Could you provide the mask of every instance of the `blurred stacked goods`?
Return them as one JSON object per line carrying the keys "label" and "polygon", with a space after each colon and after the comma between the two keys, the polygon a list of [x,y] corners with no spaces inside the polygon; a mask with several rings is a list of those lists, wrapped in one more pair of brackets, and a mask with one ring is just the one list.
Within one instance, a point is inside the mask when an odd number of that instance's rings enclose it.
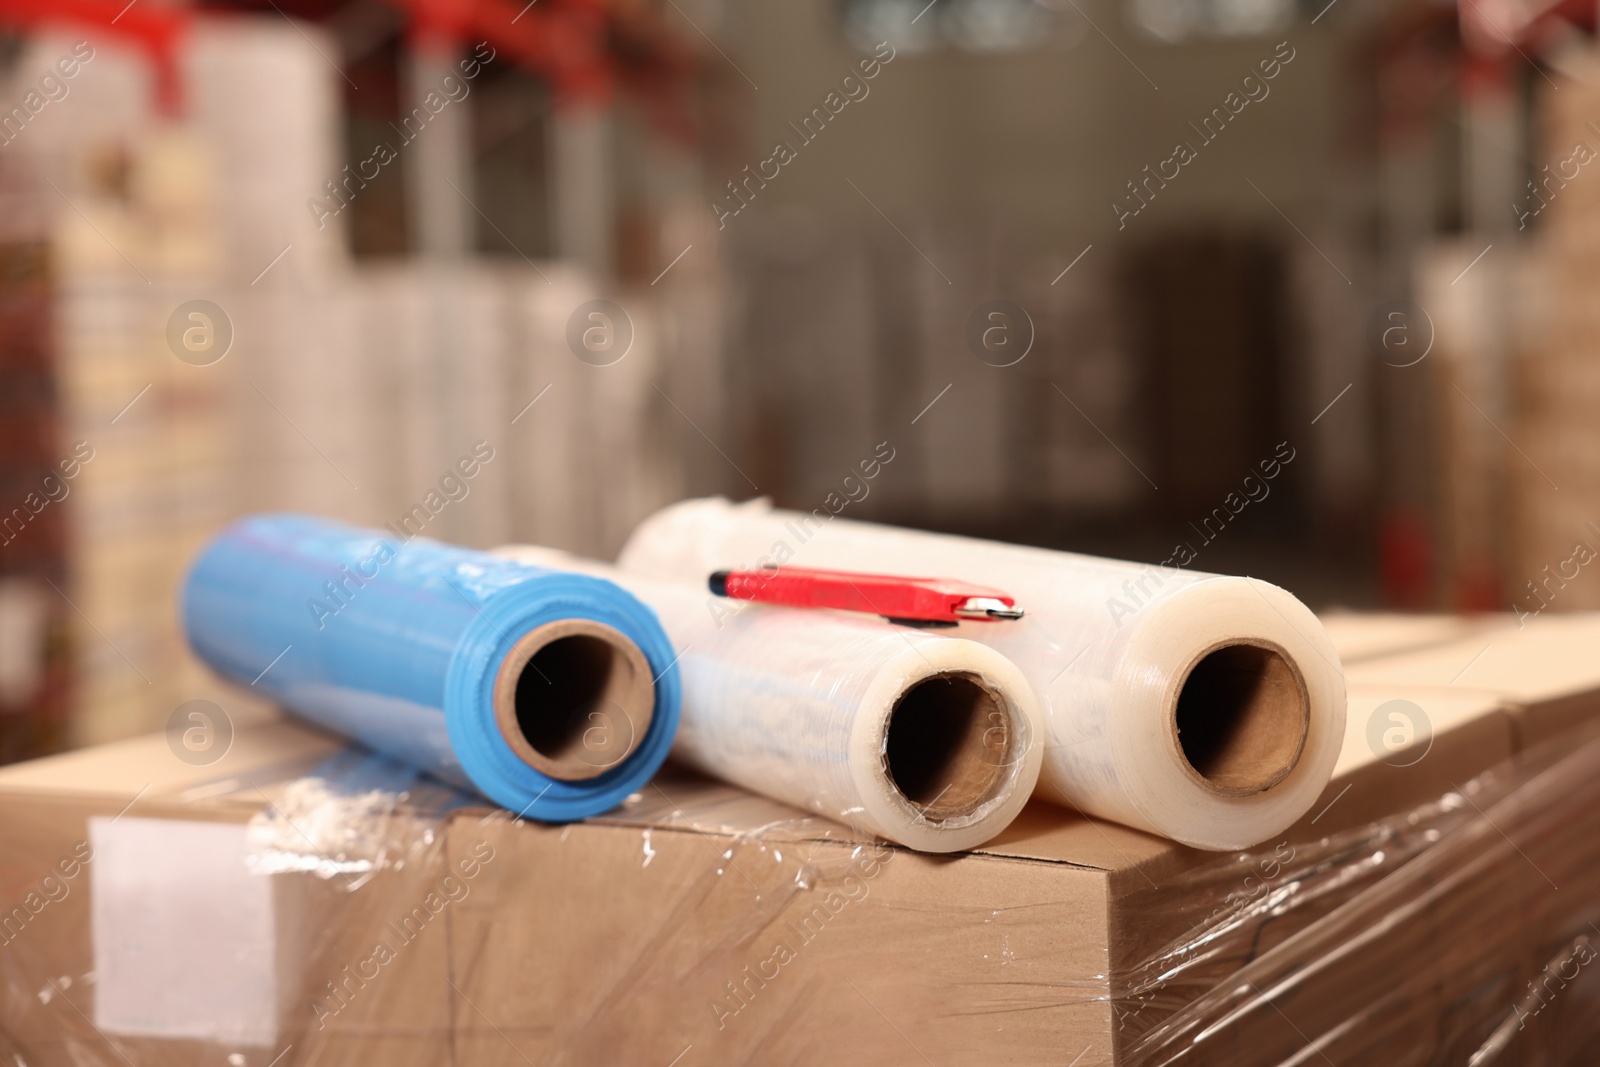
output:
{"label": "blurred stacked goods", "polygon": [[80,501],[69,501],[94,447],[74,436],[62,402],[63,376],[58,365],[59,331],[51,309],[61,290],[59,260],[50,242],[51,194],[33,160],[18,153],[14,140],[30,131],[12,122],[0,132],[6,150],[0,157],[0,762],[57,750],[67,745],[74,690],[74,649],[81,646],[81,622],[63,593],[69,586],[71,552],[70,521]]}
{"label": "blurred stacked goods", "polygon": [[57,591],[67,582],[68,547],[65,499],[80,462],[70,448],[57,410],[54,341],[49,319],[51,289],[50,250],[44,241],[16,238],[0,242],[0,702],[0,763],[58,749],[64,741],[70,693],[69,635],[75,620]]}
{"label": "blurred stacked goods", "polygon": [[204,309],[177,311],[191,293],[210,291],[216,256],[208,215],[207,161],[194,141],[171,131],[143,138],[136,153],[109,139],[74,159],[57,185],[75,209],[58,216],[55,245],[60,255],[60,291],[55,306],[60,342],[63,409],[69,440],[86,442],[82,472],[74,483],[72,595],[80,688],[73,732],[79,743],[122,736],[132,723],[151,729],[207,681],[191,667],[180,636],[171,592],[202,536],[228,515],[226,467],[228,423],[217,381],[189,362],[175,358],[166,333],[171,311],[177,350],[203,364],[208,350],[226,343],[225,328]]}
{"label": "blurred stacked goods", "polygon": [[[1516,465],[1551,492],[1551,486],[1517,456],[1502,433],[1511,427],[1515,408],[1505,372],[1512,354],[1511,321],[1516,249],[1510,242],[1491,242],[1489,237],[1470,236],[1431,245],[1419,259],[1416,280],[1416,305],[1426,310],[1426,323],[1404,327],[1428,332],[1431,348],[1427,360],[1405,369],[1426,385],[1426,417],[1433,428],[1433,483],[1422,488],[1431,504],[1435,525],[1436,601],[1458,612],[1504,609],[1508,566],[1507,525],[1508,481]],[[1385,352],[1386,358],[1402,362],[1393,352]]]}
{"label": "blurred stacked goods", "polygon": [[[615,294],[596,319],[579,313],[605,294],[596,278],[573,265],[517,259],[419,258],[378,265],[351,261],[344,213],[327,219],[334,183],[360,192],[342,167],[338,42],[322,30],[273,17],[194,19],[179,61],[185,108],[177,115],[157,114],[150,64],[112,37],[33,37],[12,70],[17,98],[62,56],[79,57],[66,94],[5,147],[9,171],[34,173],[29,211],[7,210],[7,220],[31,219],[37,232],[3,244],[4,507],[21,507],[42,476],[65,459],[75,466],[55,492],[72,500],[42,507],[0,558],[0,707],[8,711],[0,760],[155,730],[187,699],[219,700],[234,719],[265,713],[265,701],[225,689],[191,657],[178,632],[173,592],[204,539],[241,512],[294,507],[439,539],[487,546],[520,536],[594,555],[614,554],[634,521],[682,493],[677,455],[710,453],[696,425],[712,432],[718,354],[699,324],[677,325],[656,309],[667,290],[717,322],[713,253],[696,230],[697,256],[645,295]],[[598,351],[574,343],[590,327],[604,335]],[[75,677],[68,738],[67,678]]]}
{"label": "blurred stacked goods", "polygon": [[[70,741],[93,742],[160,725],[181,701],[217,689],[187,653],[178,632],[172,590],[201,537],[229,514],[229,419],[219,381],[200,366],[229,345],[228,327],[192,298],[215,294],[220,255],[214,221],[211,159],[190,130],[156,119],[150,100],[150,73],[141,58],[115,48],[103,34],[89,40],[45,34],[33,39],[14,67],[13,86],[53,77],[54,103],[6,147],[12,165],[32,172],[53,269],[53,287],[34,293],[31,313],[50,323],[57,341],[52,357],[60,399],[30,402],[30,416],[57,410],[60,422],[51,447],[61,474],[60,498],[38,521],[28,540],[54,526],[70,533],[70,564],[64,552],[52,593],[71,628],[73,693]],[[7,341],[28,335],[7,329]]]}
{"label": "blurred stacked goods", "polygon": [[1600,313],[1593,295],[1600,278],[1600,142],[1600,55],[1586,48],[1569,56],[1557,78],[1559,90],[1537,83],[1537,150],[1531,182],[1520,191],[1519,208],[1533,234],[1526,292],[1535,317],[1527,334],[1515,382],[1520,408],[1517,429],[1512,432],[1521,452],[1509,458],[1515,507],[1514,562],[1508,591],[1513,609],[1521,614],[1600,607],[1600,568],[1589,565],[1600,555],[1600,408]]}

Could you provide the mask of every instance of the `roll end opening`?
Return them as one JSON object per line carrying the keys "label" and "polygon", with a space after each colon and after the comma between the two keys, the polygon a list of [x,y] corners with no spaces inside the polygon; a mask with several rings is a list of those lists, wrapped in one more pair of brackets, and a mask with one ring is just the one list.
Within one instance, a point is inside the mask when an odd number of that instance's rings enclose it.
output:
{"label": "roll end opening", "polygon": [[494,691],[494,715],[503,738],[518,757],[538,771],[558,780],[579,781],[599,776],[623,762],[642,743],[653,717],[655,693],[648,662],[637,645],[613,628],[591,620],[572,619],[545,624],[524,635],[513,646],[497,673]]}
{"label": "roll end opening", "polygon": [[1172,738],[1189,774],[1210,791],[1222,796],[1239,797],[1263,793],[1288,777],[1303,755],[1310,724],[1310,702],[1307,686],[1297,666],[1281,648],[1265,644],[1237,642],[1218,646],[1201,655],[1187,673],[1178,692],[1171,722]]}
{"label": "roll end opening", "polygon": [[1009,777],[1007,769],[1021,758],[1029,742],[1014,704],[971,672],[953,672],[929,676],[908,687],[893,707],[885,730],[884,757],[888,778],[901,795],[927,819],[936,822],[972,815],[999,795]]}

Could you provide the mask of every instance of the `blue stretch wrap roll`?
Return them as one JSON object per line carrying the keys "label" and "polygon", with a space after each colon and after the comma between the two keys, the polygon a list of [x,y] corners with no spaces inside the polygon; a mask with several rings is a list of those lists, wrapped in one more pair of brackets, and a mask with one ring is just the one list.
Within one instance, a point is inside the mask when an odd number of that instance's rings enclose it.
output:
{"label": "blue stretch wrap roll", "polygon": [[[482,552],[286,513],[247,518],[221,533],[203,551],[187,576],[182,599],[184,626],[194,651],[218,673],[275,698],[283,707],[317,724],[460,786],[469,787],[512,810],[548,821],[568,821],[609,810],[646,783],[666,757],[679,720],[680,686],[669,641],[651,610],[610,581],[510,562]],[[492,696],[497,671],[518,638],[541,624],[581,618],[608,625],[639,646],[655,678],[653,717],[639,745],[615,767],[586,780],[564,781],[545,775],[516,756],[496,725]]]}

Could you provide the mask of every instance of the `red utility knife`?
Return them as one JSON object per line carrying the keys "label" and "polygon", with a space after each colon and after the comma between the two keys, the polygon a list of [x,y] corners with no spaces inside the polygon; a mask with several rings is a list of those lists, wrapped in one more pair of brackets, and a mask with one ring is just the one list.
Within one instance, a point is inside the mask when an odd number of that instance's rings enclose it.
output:
{"label": "red utility knife", "polygon": [[1017,619],[1025,615],[1011,596],[994,589],[950,579],[908,577],[786,567],[777,567],[755,571],[717,571],[710,576],[709,587],[716,596],[805,608],[830,608],[878,614],[896,623],[923,626],[953,626],[964,620],[987,621]]}

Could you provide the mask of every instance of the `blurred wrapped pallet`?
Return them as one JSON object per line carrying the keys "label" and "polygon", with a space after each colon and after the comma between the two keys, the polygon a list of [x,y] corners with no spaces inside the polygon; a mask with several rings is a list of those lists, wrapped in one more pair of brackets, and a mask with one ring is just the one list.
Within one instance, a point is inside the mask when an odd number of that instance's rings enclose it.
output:
{"label": "blurred wrapped pallet", "polygon": [[[1600,551],[1600,535],[1592,525],[1600,522],[1600,427],[1593,416],[1600,399],[1600,323],[1591,294],[1600,278],[1600,180],[1585,169],[1565,180],[1554,166],[1548,171],[1537,170],[1525,193],[1526,223],[1532,230],[1524,287],[1530,313],[1522,328],[1522,345],[1514,383],[1519,406],[1512,434],[1520,452],[1509,457],[1513,505],[1511,574],[1507,583],[1514,611],[1591,609],[1600,605],[1600,579],[1585,562]],[[1600,113],[1600,53],[1590,46],[1568,48],[1552,85],[1534,84],[1536,149],[1550,160],[1567,160],[1581,145],[1600,152],[1593,118]]]}
{"label": "blurred wrapped pallet", "polygon": [[507,275],[505,285],[511,349],[503,380],[516,394],[500,409],[505,458],[498,478],[506,479],[512,527],[539,543],[595,556],[613,556],[639,519],[672,499],[684,481],[685,454],[701,448],[715,456],[717,447],[695,427],[704,399],[676,388],[666,374],[690,334],[664,332],[660,307],[648,291],[626,292],[607,298],[596,281],[572,267],[551,264],[536,273],[517,270]]}
{"label": "blurred wrapped pallet", "polygon": [[665,362],[676,354],[664,348],[661,308],[643,292],[629,291],[618,296],[630,308],[632,343],[625,359],[599,367],[578,360],[590,379],[591,414],[597,466],[605,479],[598,500],[598,536],[590,554],[606,558],[615,556],[635,526],[647,515],[678,498],[683,482],[681,451],[668,446],[687,417],[673,406],[680,402],[660,388]]}
{"label": "blurred wrapped pallet", "polygon": [[505,389],[509,361],[516,357],[509,344],[509,320],[502,274],[491,266],[473,263],[435,263],[425,260],[407,267],[404,299],[417,334],[403,350],[408,359],[396,368],[401,401],[399,435],[390,433],[402,461],[404,500],[396,502],[398,515],[439,485],[442,478],[453,477],[469,488],[464,496],[451,502],[429,525],[426,536],[488,547],[509,534],[509,511],[504,471],[493,464],[468,484],[452,466],[480,441],[497,453],[515,412]]}
{"label": "blurred wrapped pallet", "polygon": [[67,490],[59,467],[64,437],[56,399],[55,346],[49,316],[52,281],[48,244],[41,240],[16,239],[0,243],[0,495],[0,649],[0,762],[40,755],[62,746],[71,690],[67,686],[70,610],[57,591],[66,582],[68,542],[61,501]]}
{"label": "blurred wrapped pallet", "polygon": [[1415,283],[1418,304],[1425,309],[1434,332],[1427,362],[1415,365],[1430,389],[1428,407],[1434,435],[1432,443],[1436,474],[1431,489],[1439,564],[1437,598],[1449,609],[1471,611],[1502,609],[1510,564],[1506,515],[1514,463],[1520,462],[1503,434],[1514,416],[1507,380],[1507,365],[1512,349],[1512,291],[1517,274],[1514,249],[1484,249],[1485,242],[1474,237],[1437,243],[1418,259]]}
{"label": "blurred wrapped pallet", "polygon": [[343,273],[349,262],[341,219],[320,222],[306,207],[306,198],[323,193],[326,184],[341,179],[340,91],[345,83],[326,57],[340,51],[325,29],[268,12],[268,17],[199,19],[185,57],[185,78],[192,87],[193,123],[213,152],[215,184],[210,193],[217,205],[213,228],[225,277],[247,286],[290,245],[293,249],[257,284],[283,284],[288,277],[316,281]]}
{"label": "blurred wrapped pallet", "polygon": [[550,266],[545,277],[529,274],[511,281],[508,296],[519,358],[515,366],[516,403],[508,424],[509,450],[521,469],[513,491],[513,515],[516,528],[539,543],[571,551],[585,551],[598,540],[594,497],[599,490],[592,465],[592,451],[574,437],[589,407],[587,368],[567,349],[567,324],[575,309],[600,297],[594,283],[576,268]]}
{"label": "blurred wrapped pallet", "polygon": [[[69,482],[72,564],[61,584],[63,597],[71,596],[76,675],[81,695],[71,734],[80,744],[157,729],[187,696],[178,682],[186,655],[170,602],[191,545],[230,513],[227,493],[196,493],[195,474],[229,465],[229,420],[218,404],[223,395],[218,378],[173,349],[167,323],[187,300],[216,291],[210,276],[217,264],[205,155],[195,138],[175,129],[148,130],[133,149],[118,136],[87,127],[73,132],[66,112],[54,135],[59,154],[49,160],[62,201],[53,228],[60,296],[54,303],[64,447],[76,463]],[[129,72],[108,64],[93,70],[105,89]]]}
{"label": "blurred wrapped pallet", "polygon": [[232,431],[247,495],[238,502],[260,511],[293,507],[353,521],[368,517],[364,486],[371,484],[372,465],[387,462],[382,450],[367,443],[380,440],[378,421],[396,420],[397,412],[379,412],[367,390],[372,375],[391,373],[381,365],[368,369],[360,339],[360,316],[349,279],[336,279],[314,287],[297,282],[257,288],[240,287],[230,298],[236,341],[229,378],[229,405],[235,422]]}
{"label": "blurred wrapped pallet", "polygon": [[0,161],[0,763],[52,752],[64,746],[72,693],[71,654],[74,618],[59,590],[67,583],[69,540],[63,501],[68,490],[60,462],[72,460],[62,421],[56,360],[57,332],[51,314],[51,300],[59,288],[58,276],[48,237],[49,193],[35,160],[11,150]]}

